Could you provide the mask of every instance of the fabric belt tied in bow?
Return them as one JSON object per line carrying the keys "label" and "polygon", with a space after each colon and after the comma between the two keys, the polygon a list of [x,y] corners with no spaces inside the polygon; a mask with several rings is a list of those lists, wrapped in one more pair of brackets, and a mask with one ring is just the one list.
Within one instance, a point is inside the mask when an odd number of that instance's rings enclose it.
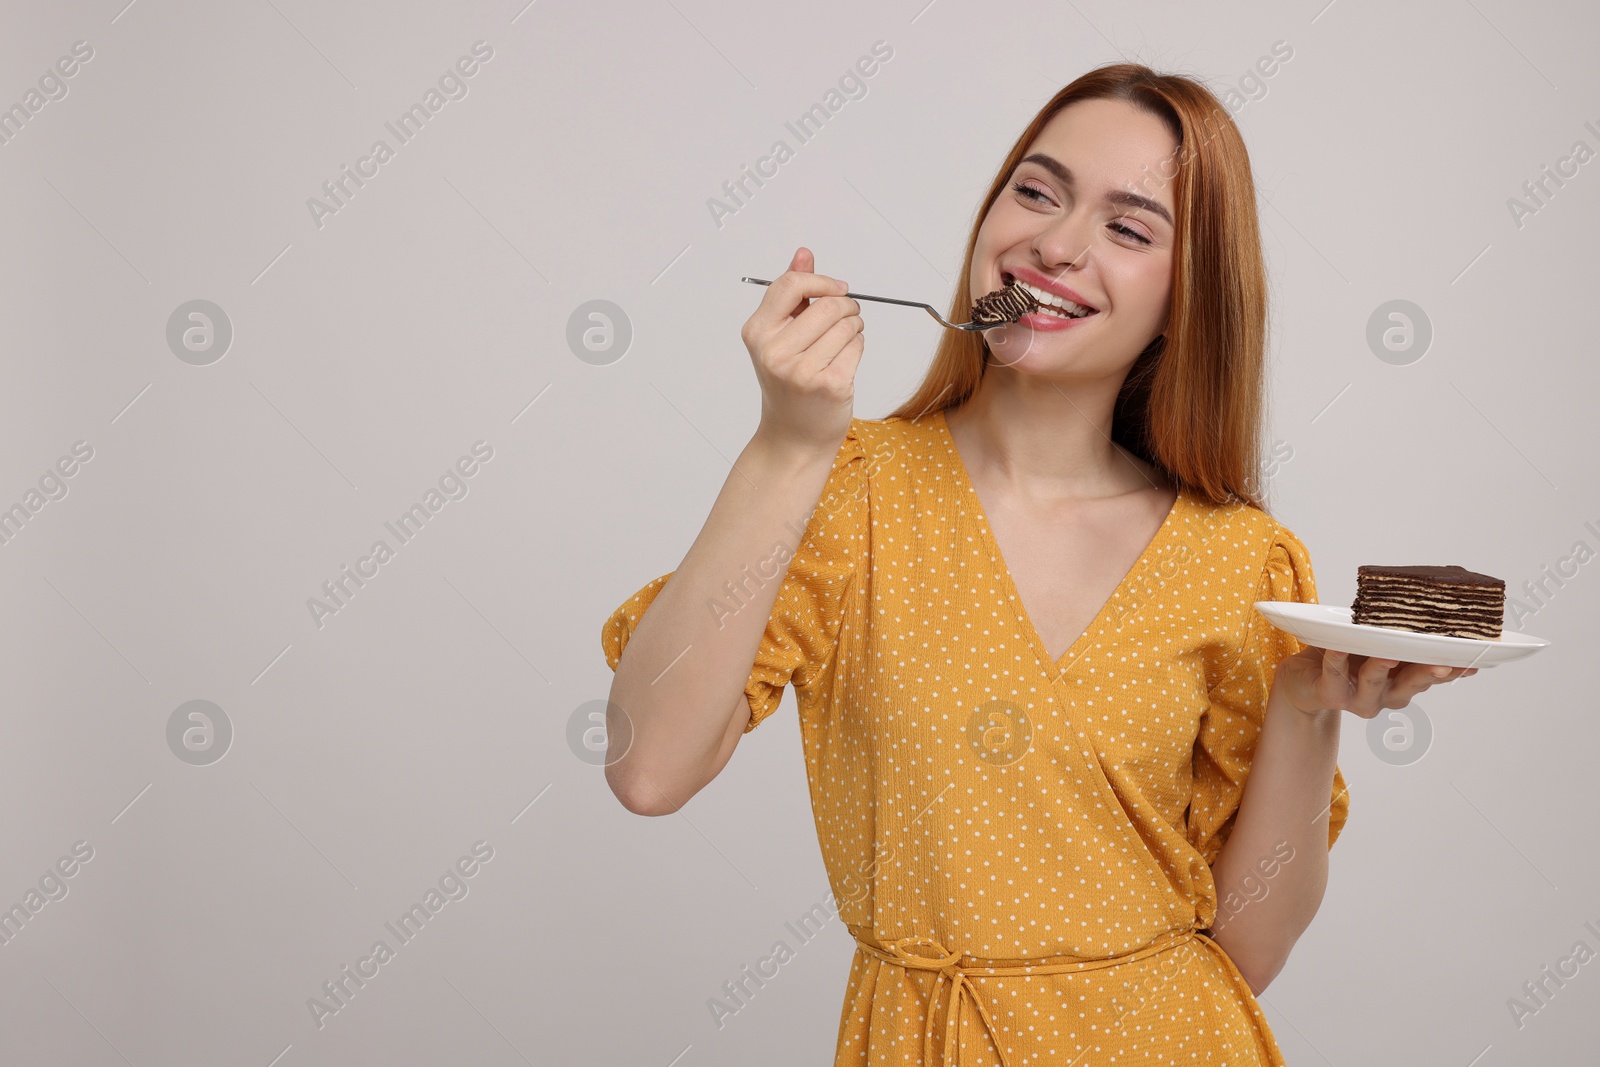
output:
{"label": "fabric belt tied in bow", "polygon": [[[934,1003],[938,998],[939,983],[949,978],[951,984],[945,1010],[945,1035],[942,1063],[959,1067],[960,1057],[958,1027],[963,999],[969,998],[980,1016],[1004,1067],[1010,1066],[988,1010],[971,979],[978,976],[1018,976],[1072,972],[1129,963],[1185,943],[1199,935],[1192,930],[1164,936],[1148,946],[1120,956],[1103,958],[1071,960],[1052,963],[1036,962],[1004,966],[959,967],[963,952],[950,952],[934,939],[914,936],[883,942],[883,948],[852,930],[860,949],[886,963],[904,968],[938,972],[926,1019],[922,1060],[924,1067],[936,1067],[931,1053],[935,1023]],[[925,949],[931,954],[923,955],[908,951],[915,946]]]}

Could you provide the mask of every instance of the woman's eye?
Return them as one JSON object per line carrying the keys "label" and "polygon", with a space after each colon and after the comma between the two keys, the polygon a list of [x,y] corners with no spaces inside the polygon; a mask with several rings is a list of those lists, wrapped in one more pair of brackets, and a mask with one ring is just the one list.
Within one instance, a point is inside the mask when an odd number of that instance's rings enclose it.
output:
{"label": "woman's eye", "polygon": [[1131,228],[1121,224],[1113,224],[1112,229],[1129,237],[1146,244],[1151,243],[1150,239],[1139,233]]}
{"label": "woman's eye", "polygon": [[1012,184],[1012,189],[1018,194],[1036,202],[1048,202],[1048,198],[1039,190],[1034,187],[1025,184],[1019,181]]}

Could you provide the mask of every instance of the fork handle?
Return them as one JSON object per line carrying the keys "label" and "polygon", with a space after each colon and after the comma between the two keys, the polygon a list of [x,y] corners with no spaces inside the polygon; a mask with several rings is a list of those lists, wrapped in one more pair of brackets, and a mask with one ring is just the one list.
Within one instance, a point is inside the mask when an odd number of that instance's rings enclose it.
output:
{"label": "fork handle", "polygon": [[[931,306],[925,303],[849,292],[842,295],[859,300],[867,300],[920,308],[937,313]],[[773,281],[750,277],[742,277],[740,281],[750,283],[770,286]]]}

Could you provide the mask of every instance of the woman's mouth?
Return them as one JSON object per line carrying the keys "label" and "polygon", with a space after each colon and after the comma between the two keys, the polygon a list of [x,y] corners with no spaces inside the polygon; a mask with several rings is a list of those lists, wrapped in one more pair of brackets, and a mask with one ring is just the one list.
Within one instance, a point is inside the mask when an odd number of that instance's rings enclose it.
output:
{"label": "woman's mouth", "polygon": [[1010,284],[1014,281],[1020,287],[1026,290],[1041,305],[1040,309],[1032,314],[1062,319],[1083,319],[1098,313],[1099,310],[1075,303],[1060,296],[1015,278],[1008,273],[1002,271],[1001,280],[1003,285]]}

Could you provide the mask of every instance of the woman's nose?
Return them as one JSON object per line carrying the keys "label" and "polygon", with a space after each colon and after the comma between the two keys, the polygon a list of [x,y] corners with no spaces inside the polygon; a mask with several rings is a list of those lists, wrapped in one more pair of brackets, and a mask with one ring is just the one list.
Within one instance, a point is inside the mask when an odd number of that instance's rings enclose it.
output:
{"label": "woman's nose", "polygon": [[1040,232],[1033,242],[1035,251],[1046,269],[1080,268],[1086,264],[1090,253],[1091,243],[1083,229],[1089,224],[1087,220],[1068,214],[1056,220]]}

